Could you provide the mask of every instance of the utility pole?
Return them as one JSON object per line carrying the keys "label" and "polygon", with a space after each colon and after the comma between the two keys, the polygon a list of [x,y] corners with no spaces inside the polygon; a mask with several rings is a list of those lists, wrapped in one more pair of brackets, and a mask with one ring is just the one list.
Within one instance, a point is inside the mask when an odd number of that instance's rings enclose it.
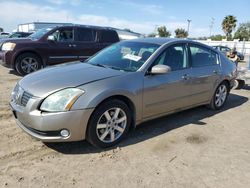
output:
{"label": "utility pole", "polygon": [[210,36],[209,34],[210,38],[211,38],[213,26],[214,24],[215,18],[212,17],[211,20],[211,22],[209,26],[210,32]]}
{"label": "utility pole", "polygon": [[187,31],[187,32],[189,36],[189,32],[190,24],[191,20],[189,19],[187,19],[188,24]]}

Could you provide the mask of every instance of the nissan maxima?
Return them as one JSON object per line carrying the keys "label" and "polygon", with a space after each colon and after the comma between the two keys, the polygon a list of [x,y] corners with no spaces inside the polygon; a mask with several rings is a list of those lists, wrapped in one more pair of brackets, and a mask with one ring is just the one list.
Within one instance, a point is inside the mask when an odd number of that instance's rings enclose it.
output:
{"label": "nissan maxima", "polygon": [[109,147],[115,145],[123,139],[131,128],[136,126],[145,121],[179,111],[206,104],[215,110],[222,108],[233,85],[236,74],[236,67],[221,53],[206,45],[188,40],[160,38],[142,38],[128,41],[123,41],[106,48],[84,62],[79,62],[52,67],[30,74],[19,81],[12,92],[10,104],[17,123],[26,133],[44,142],[60,142],[86,140],[98,147]]}

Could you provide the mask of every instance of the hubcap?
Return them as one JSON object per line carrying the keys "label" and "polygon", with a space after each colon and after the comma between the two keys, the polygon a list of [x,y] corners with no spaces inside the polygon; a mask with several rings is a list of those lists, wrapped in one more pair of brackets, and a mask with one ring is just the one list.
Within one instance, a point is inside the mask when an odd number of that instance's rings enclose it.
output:
{"label": "hubcap", "polygon": [[38,70],[38,64],[37,60],[31,57],[27,57],[23,59],[22,59],[21,63],[21,67],[24,72],[26,73],[30,73],[35,71]]}
{"label": "hubcap", "polygon": [[217,107],[221,107],[224,103],[226,99],[227,93],[227,87],[225,85],[221,85],[221,87],[220,85],[216,92],[215,99],[215,104]]}
{"label": "hubcap", "polygon": [[123,133],[127,125],[127,117],[124,111],[120,108],[113,108],[104,112],[99,119],[97,124],[96,131],[98,137],[102,142],[109,143],[116,141]]}

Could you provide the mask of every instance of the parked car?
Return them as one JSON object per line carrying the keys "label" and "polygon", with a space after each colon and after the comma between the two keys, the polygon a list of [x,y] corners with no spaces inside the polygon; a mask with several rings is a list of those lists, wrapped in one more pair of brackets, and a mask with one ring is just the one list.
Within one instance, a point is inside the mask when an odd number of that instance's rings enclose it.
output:
{"label": "parked car", "polygon": [[135,126],[145,121],[162,116],[197,106],[209,104],[211,108],[217,110],[222,108],[233,85],[236,74],[236,67],[221,53],[208,46],[194,41],[163,38],[142,38],[120,42],[106,48],[89,59],[84,63],[76,63],[63,66],[54,66],[28,75],[19,81],[13,90],[10,103],[17,123],[23,130],[32,136],[44,142],[59,142],[76,141],[86,139],[96,147],[107,147],[115,145],[123,139],[131,127]]}
{"label": "parked car", "polygon": [[0,56],[2,60],[2,65],[11,68],[15,70],[21,75],[25,75],[38,70],[49,65],[51,65],[78,60],[82,60],[86,59],[105,47],[109,46],[111,44],[119,41],[119,38],[117,32],[111,29],[107,28],[90,26],[85,26],[76,25],[72,26],[63,26],[52,28],[45,28],[38,31],[31,35],[27,38],[19,39],[14,39],[6,40],[2,45],[2,51],[0,51]]}
{"label": "parked car", "polygon": [[14,32],[10,34],[7,38],[24,38],[29,36],[33,33],[29,32]]}
{"label": "parked car", "polygon": [[[224,53],[225,55],[228,51],[229,53],[232,49],[226,46],[222,46],[218,45],[220,46],[214,46],[212,47]],[[236,52],[236,53],[240,60],[243,61],[244,59],[244,55],[241,53],[237,51]]]}
{"label": "parked car", "polygon": [[4,38],[8,37],[10,33],[5,32],[1,32],[0,35],[0,39],[3,38]]}

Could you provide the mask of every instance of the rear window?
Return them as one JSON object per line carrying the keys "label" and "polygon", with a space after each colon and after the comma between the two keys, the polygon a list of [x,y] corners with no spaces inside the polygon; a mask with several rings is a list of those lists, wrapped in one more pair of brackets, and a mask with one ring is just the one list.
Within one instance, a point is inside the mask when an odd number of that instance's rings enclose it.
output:
{"label": "rear window", "polygon": [[191,44],[189,47],[190,49],[191,54],[192,66],[195,67],[210,66],[218,64],[218,59],[217,54],[213,51],[209,49],[196,45]]}
{"label": "rear window", "polygon": [[112,30],[101,30],[100,33],[100,42],[104,42],[111,43],[118,42],[119,40],[119,38],[117,32]]}
{"label": "rear window", "polygon": [[96,38],[96,31],[92,30],[93,29],[83,28],[78,28],[77,31],[77,35],[76,39],[77,41],[88,42],[94,42]]}

